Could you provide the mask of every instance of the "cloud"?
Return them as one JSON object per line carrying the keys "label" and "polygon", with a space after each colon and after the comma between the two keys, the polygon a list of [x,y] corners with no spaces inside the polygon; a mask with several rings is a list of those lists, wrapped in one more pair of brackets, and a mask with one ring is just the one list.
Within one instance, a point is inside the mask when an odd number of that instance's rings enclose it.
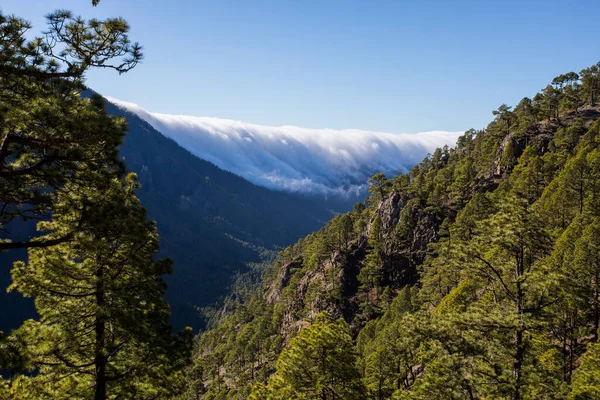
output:
{"label": "cloud", "polygon": [[264,126],[232,120],[204,117],[162,114],[147,111],[135,104],[109,98],[112,103],[136,114],[149,123],[157,130],[201,158],[211,162],[223,169],[241,176],[256,184],[274,189],[304,193],[320,193],[326,195],[339,195],[356,194],[367,188],[367,179],[377,172],[396,174],[401,171],[405,172],[437,148],[447,144],[453,146],[461,132],[436,131],[413,134],[397,134],[356,130],[310,129],[291,126]]}

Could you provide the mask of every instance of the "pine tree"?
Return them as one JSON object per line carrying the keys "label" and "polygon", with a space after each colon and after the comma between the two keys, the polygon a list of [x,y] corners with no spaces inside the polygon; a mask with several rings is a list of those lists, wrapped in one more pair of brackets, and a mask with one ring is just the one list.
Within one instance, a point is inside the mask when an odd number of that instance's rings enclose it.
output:
{"label": "pine tree", "polygon": [[[466,254],[472,261],[470,272],[492,284],[495,297],[481,300],[472,311],[483,313],[473,319],[473,323],[478,320],[484,325],[491,324],[504,328],[497,331],[500,337],[509,332],[512,337],[505,345],[503,349],[494,349],[498,356],[504,353],[512,365],[510,377],[511,387],[510,391],[512,400],[523,399],[526,384],[531,378],[527,375],[528,351],[531,346],[528,342],[536,325],[535,320],[548,304],[552,303],[552,298],[548,297],[545,287],[548,283],[546,273],[535,263],[548,253],[550,241],[540,218],[522,200],[508,199],[503,203],[500,211],[484,224],[482,235],[472,242]],[[502,310],[501,315],[496,312]]]}
{"label": "pine tree", "polygon": [[365,398],[365,393],[356,364],[357,356],[348,326],[343,320],[333,321],[326,313],[320,313],[310,326],[301,330],[279,357],[276,367],[276,374],[270,379],[267,387],[257,385],[254,389],[250,399],[258,400],[271,399],[307,400],[311,399],[332,400],[336,399],[361,400]]}
{"label": "pine tree", "polygon": [[591,321],[593,339],[594,343],[598,341],[598,331],[600,327],[600,221],[597,217],[589,221],[582,233],[575,243],[573,262],[569,271],[570,283],[575,286],[575,290],[577,291],[582,302],[581,307],[583,313],[588,314],[588,321]]}
{"label": "pine tree", "polygon": [[503,103],[499,108],[491,113],[497,118],[494,120],[504,126],[504,134],[507,135],[509,134],[512,126],[515,119],[515,116],[513,111],[510,110],[513,108]]}
{"label": "pine tree", "polygon": [[598,99],[598,95],[600,90],[600,80],[599,65],[597,64],[584,69],[580,72],[581,80],[581,89],[583,96],[587,97],[586,103],[592,106],[595,106]]}
{"label": "pine tree", "polygon": [[[58,192],[63,191],[77,174],[80,178],[83,165],[96,170],[105,170],[108,175],[122,172],[122,166],[118,160],[118,148],[125,130],[123,118],[109,118],[104,111],[100,98],[82,99],[80,95],[84,87],[83,75],[91,68],[98,67],[113,69],[120,73],[128,72],[142,59],[141,46],[131,43],[128,37],[129,26],[122,18],[86,21],[75,17],[68,11],[57,11],[47,16],[48,26],[43,37],[27,40],[27,31],[32,27],[28,22],[13,16],[0,15],[0,188],[0,231],[6,232],[5,225],[16,218],[35,219],[48,214]],[[47,240],[20,243],[0,240],[0,250],[29,247],[49,246],[71,238],[75,232],[65,232],[65,236]],[[79,186],[93,186],[95,182],[85,179],[79,179]]]}
{"label": "pine tree", "polygon": [[383,234],[383,228],[381,216],[377,213],[376,213],[370,228],[369,237],[369,243],[370,249],[365,259],[364,264],[360,271],[358,279],[364,286],[368,290],[379,287],[381,283],[381,272],[382,270],[385,252],[385,244]]}
{"label": "pine tree", "polygon": [[560,276],[560,285],[561,289],[558,293],[558,301],[550,308],[549,329],[549,335],[556,344],[556,350],[561,356],[560,364],[563,382],[569,383],[580,358],[584,351],[587,343],[598,341],[598,326],[600,322],[600,245],[598,238],[600,227],[598,217],[592,215],[587,208],[583,213],[574,219],[556,242],[556,246],[551,258],[553,268]]}
{"label": "pine tree", "polygon": [[[450,249],[434,268],[442,265],[460,282],[443,297],[437,307],[438,317],[427,327],[416,325],[417,332],[422,331],[425,339],[419,346],[420,358],[418,362],[426,371],[418,381],[414,391],[433,392],[451,398],[466,396],[495,398],[506,396],[515,400],[526,398],[533,382],[546,379],[546,370],[531,367],[537,357],[532,338],[540,334],[539,328],[546,308],[555,300],[548,294],[554,282],[541,260],[547,255],[550,241],[541,220],[523,200],[508,198],[501,202],[499,211],[489,218],[477,221],[471,234],[462,233],[449,245]],[[423,286],[428,288],[435,276],[426,275]],[[458,240],[462,234],[465,240]]]}
{"label": "pine tree", "polygon": [[560,123],[559,116],[561,93],[558,89],[554,88],[552,85],[548,85],[544,88],[543,93],[541,106],[541,110],[543,114],[543,119],[555,119]]}
{"label": "pine tree", "polygon": [[378,173],[371,177],[368,181],[370,185],[369,191],[374,197],[376,201],[380,199],[384,198],[391,188],[392,184],[383,173]]}
{"label": "pine tree", "polygon": [[543,169],[544,165],[542,158],[538,156],[534,147],[528,145],[519,159],[518,164],[513,171],[511,179],[512,191],[520,197],[526,199],[529,204],[533,204],[541,195],[545,186],[547,185],[549,178]]}
{"label": "pine tree", "polygon": [[163,299],[165,285],[161,276],[171,272],[171,261],[153,259],[159,247],[155,224],[146,220],[146,214],[135,195],[135,177],[130,174],[125,185],[118,178],[106,183],[100,191],[92,192],[70,188],[55,207],[52,221],[39,223],[39,228],[49,232],[48,238],[61,237],[78,223],[82,213],[88,213],[86,229],[77,233],[73,240],[53,246],[29,249],[29,263],[17,262],[12,270],[13,282],[10,288],[34,299],[40,320],[29,320],[13,334],[26,344],[25,355],[29,368],[37,372],[31,376],[22,376],[13,382],[12,389],[18,399],[88,399],[103,400],[111,398],[147,399],[166,396],[181,389],[181,368],[186,364],[189,348],[189,331],[184,331],[181,336],[172,337],[169,322],[169,307]]}
{"label": "pine tree", "polygon": [[588,349],[584,355],[580,366],[574,374],[572,386],[568,398],[572,400],[588,400],[600,398],[600,344],[594,342]]}
{"label": "pine tree", "polygon": [[517,124],[516,135],[518,138],[522,138],[526,137],[527,133],[531,131],[535,126],[537,122],[537,116],[535,106],[533,100],[529,98],[525,97],[519,103],[515,108],[515,114],[517,118]]}

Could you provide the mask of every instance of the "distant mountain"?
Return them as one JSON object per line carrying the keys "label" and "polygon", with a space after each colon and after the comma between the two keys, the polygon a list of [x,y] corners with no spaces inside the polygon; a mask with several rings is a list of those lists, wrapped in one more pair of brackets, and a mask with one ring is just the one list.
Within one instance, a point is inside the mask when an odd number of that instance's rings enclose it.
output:
{"label": "distant mountain", "polygon": [[[324,225],[335,213],[348,211],[356,201],[362,200],[368,177],[380,170],[390,172],[412,165],[424,157],[427,152],[442,144],[453,142],[456,134],[442,132],[413,135],[399,135],[354,131],[318,131],[291,127],[271,128],[225,120],[169,116],[148,113],[136,106],[116,101],[105,105],[110,114],[127,118],[129,131],[121,148],[121,154],[129,170],[137,173],[142,186],[138,195],[151,218],[157,221],[161,242],[161,255],[174,258],[174,274],[167,279],[169,286],[166,297],[171,306],[173,324],[178,328],[187,325],[197,328],[203,326],[197,308],[213,304],[225,294],[237,273],[247,270],[249,263],[260,262],[265,250],[273,250],[287,246]],[[16,294],[3,294],[2,300],[16,306],[0,311],[0,330],[16,327],[23,319],[33,315],[32,303]],[[21,253],[0,254],[0,263],[8,266],[25,255]],[[0,284],[7,287],[10,282],[9,267],[0,271]],[[33,224],[19,228],[25,238],[33,233]]]}
{"label": "distant mountain", "polygon": [[[169,287],[166,295],[172,309],[172,321],[176,328],[189,325],[197,329],[202,326],[197,307],[204,307],[217,301],[226,291],[237,271],[246,271],[247,263],[261,261],[261,251],[286,246],[322,226],[336,212],[344,211],[352,207],[349,201],[328,201],[322,197],[295,196],[255,185],[240,177],[194,155],[155,129],[137,115],[107,102],[106,109],[110,114],[124,116],[128,122],[128,131],[120,150],[128,170],[136,172],[142,185],[138,195],[152,219],[157,220],[162,254],[175,260],[173,275],[167,279]],[[12,304],[0,310],[0,330],[9,330],[35,314],[31,302],[17,294],[4,294],[0,295],[3,304]],[[5,289],[10,283],[10,266],[14,260],[25,258],[25,251],[0,254],[0,283]],[[12,229],[15,235],[26,237],[34,233],[34,224],[26,224]]]}
{"label": "distant mountain", "polygon": [[400,171],[405,172],[437,148],[446,145],[454,145],[460,133],[435,131],[417,134],[396,134],[355,130],[309,129],[291,126],[273,127],[215,118],[162,114],[147,111],[135,104],[109,99],[114,103],[142,118],[156,129],[196,155],[224,169],[235,173],[261,186],[298,193],[345,196],[365,192],[368,178],[379,171],[393,176]]}
{"label": "distant mountain", "polygon": [[259,262],[260,250],[286,246],[323,225],[337,211],[343,211],[347,204],[327,202],[323,199],[295,196],[254,185],[245,179],[222,169],[194,155],[155,129],[148,123],[135,114],[107,102],[106,109],[111,114],[124,116],[128,122],[128,133],[121,148],[121,153],[128,169],[137,173],[142,186],[138,194],[150,217],[157,221],[161,242],[161,254],[175,259],[174,273],[168,280],[167,298],[171,304],[174,324],[178,326],[186,325],[199,326],[198,314],[195,308],[211,304],[226,292],[231,279],[237,271],[245,271],[247,262]]}

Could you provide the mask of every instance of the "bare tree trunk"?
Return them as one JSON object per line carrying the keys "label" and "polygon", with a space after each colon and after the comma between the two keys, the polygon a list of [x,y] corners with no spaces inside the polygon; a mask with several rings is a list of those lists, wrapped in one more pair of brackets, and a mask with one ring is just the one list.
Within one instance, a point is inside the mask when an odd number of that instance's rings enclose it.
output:
{"label": "bare tree trunk", "polygon": [[96,287],[96,304],[99,315],[96,316],[95,327],[95,353],[94,357],[95,375],[95,389],[94,400],[105,400],[107,396],[106,386],[107,382],[106,377],[106,357],[104,353],[105,345],[105,318],[102,313],[105,305],[103,282],[103,267],[100,267],[96,272],[96,277],[98,280]]}
{"label": "bare tree trunk", "polygon": [[512,396],[512,400],[521,400],[522,369],[525,351],[523,338],[524,328],[522,325],[523,307],[523,289],[520,279],[523,275],[524,251],[521,247],[520,252],[517,256],[517,260],[515,264],[516,282],[516,312],[519,318],[519,327],[515,333],[515,337],[514,341],[515,351],[513,366],[513,372],[515,379],[515,388]]}

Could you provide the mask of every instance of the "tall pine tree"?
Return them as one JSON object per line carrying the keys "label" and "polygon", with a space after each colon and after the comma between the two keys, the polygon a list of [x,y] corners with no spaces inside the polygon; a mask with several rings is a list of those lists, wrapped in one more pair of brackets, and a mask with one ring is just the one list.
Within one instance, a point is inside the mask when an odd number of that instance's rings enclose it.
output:
{"label": "tall pine tree", "polygon": [[107,182],[96,192],[71,188],[63,194],[55,208],[52,221],[39,223],[39,228],[50,232],[48,238],[61,237],[81,220],[81,214],[86,213],[86,229],[77,233],[72,240],[54,246],[30,249],[28,263],[18,262],[14,265],[12,289],[34,298],[40,319],[28,321],[12,335],[25,344],[26,365],[36,373],[31,376],[22,376],[12,382],[10,399],[88,399],[103,400],[111,398],[145,399],[160,398],[181,390],[180,369],[186,364],[189,348],[189,331],[172,338],[169,322],[169,307],[163,299],[165,286],[162,276],[171,272],[171,261],[165,260],[153,261],[158,248],[158,236],[153,222],[147,221],[145,211],[135,196],[135,176],[129,175],[125,184],[117,178]]}

